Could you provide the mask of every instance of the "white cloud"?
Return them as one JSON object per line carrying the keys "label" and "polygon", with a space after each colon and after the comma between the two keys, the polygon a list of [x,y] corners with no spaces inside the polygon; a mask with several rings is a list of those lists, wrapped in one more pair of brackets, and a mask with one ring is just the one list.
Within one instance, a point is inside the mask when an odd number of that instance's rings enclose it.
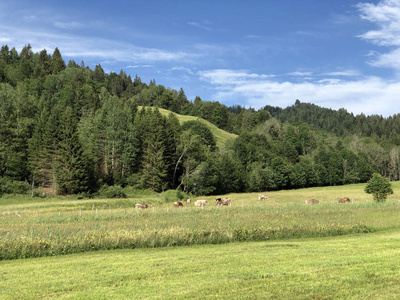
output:
{"label": "white cloud", "polygon": [[7,37],[0,37],[0,43],[8,43],[12,41],[12,39]]}
{"label": "white cloud", "polygon": [[[198,28],[209,31],[213,30],[212,29],[212,28],[203,24],[196,22],[187,22],[188,25]],[[209,22],[206,23],[209,24]]]}
{"label": "white cloud", "polygon": [[86,27],[86,26],[78,22],[63,22],[55,21],[54,24],[54,26],[62,29],[77,29]]}
{"label": "white cloud", "polygon": [[378,57],[373,61],[368,62],[372,65],[379,67],[386,67],[400,69],[400,1],[396,0],[383,0],[377,4],[367,3],[359,3],[357,6],[361,13],[360,17],[373,23],[375,23],[378,29],[369,31],[359,36],[361,38],[379,46],[396,47],[396,50],[391,50],[387,53],[376,56]]}
{"label": "white cloud", "polygon": [[310,76],[314,74],[312,72],[308,72],[294,71],[296,72],[291,72],[286,75],[295,76]]}
{"label": "white cloud", "polygon": [[257,81],[261,79],[265,79],[274,77],[276,75],[267,75],[263,74],[249,73],[245,70],[239,70],[239,71],[224,69],[215,69],[217,70],[203,71],[198,72],[201,79],[208,81],[213,84],[220,85],[236,85],[248,82]]}
{"label": "white cloud", "polygon": [[[77,34],[63,34],[42,30],[30,30],[28,29],[0,26],[0,30],[8,33],[8,35],[13,37],[12,40],[17,50],[27,44],[31,44],[34,52],[39,52],[43,49],[51,51],[58,47],[64,57],[68,57],[87,60],[93,58],[106,60],[109,62],[129,62],[133,65],[140,64],[146,64],[150,62],[188,62],[197,59],[202,56],[201,51],[192,52],[180,51],[170,51],[162,49],[141,47],[126,42],[118,42],[114,40],[94,37],[90,36],[81,36]],[[11,42],[10,38],[5,37],[1,38],[5,42]]]}
{"label": "white cloud", "polygon": [[129,66],[124,67],[128,69],[133,68],[150,68],[154,66],[152,65],[127,65]]}
{"label": "white cloud", "polygon": [[194,73],[190,68],[184,67],[174,67],[170,69],[173,71],[177,71],[189,74],[190,75],[194,75]]}
{"label": "white cloud", "polygon": [[386,82],[379,78],[375,77],[371,77],[356,81],[344,81],[336,79],[325,79],[314,82],[305,82],[297,83],[272,81],[268,75],[256,74],[247,73],[243,71],[225,70],[211,70],[209,71],[200,73],[201,78],[215,85],[216,92],[214,96],[215,100],[231,104],[240,103],[245,103],[249,107],[258,108],[268,105],[283,107],[292,105],[297,98],[303,102],[311,102],[321,106],[334,109],[338,109],[344,107],[349,111],[357,114],[363,113],[368,115],[375,114],[380,114],[386,116],[392,115],[396,111],[400,111],[400,82]]}
{"label": "white cloud", "polygon": [[324,73],[323,75],[330,76],[359,76],[360,74],[360,72],[356,70],[343,70],[345,71],[340,71]]}

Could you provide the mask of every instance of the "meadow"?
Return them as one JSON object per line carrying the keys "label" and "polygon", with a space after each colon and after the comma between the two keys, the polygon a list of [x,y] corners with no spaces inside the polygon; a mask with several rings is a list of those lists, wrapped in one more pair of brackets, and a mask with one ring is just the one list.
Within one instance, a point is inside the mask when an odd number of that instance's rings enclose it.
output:
{"label": "meadow", "polygon": [[[130,190],[127,199],[75,199],[71,197],[55,197],[35,198],[24,196],[7,196],[0,199],[0,299],[35,299],[42,298],[89,299],[124,299],[129,298],[144,299],[208,298],[239,299],[396,299],[400,292],[400,252],[400,206],[399,199],[400,183],[393,183],[394,194],[390,195],[386,203],[373,203],[372,196],[364,193],[364,184],[270,192],[271,199],[258,200],[258,194],[237,194],[223,195],[232,198],[232,207],[215,207],[215,196],[196,198],[207,199],[211,205],[196,209],[193,204],[180,208],[175,208],[159,195],[149,191]],[[135,210],[134,203],[151,203],[154,207],[146,210]],[[352,199],[352,203],[338,204],[335,199],[344,195]],[[317,205],[306,205],[303,200],[314,197],[321,202]]]}
{"label": "meadow", "polygon": [[[299,190],[279,191],[270,193],[272,199],[258,200],[258,194],[236,194],[224,195],[232,198],[232,207],[215,206],[215,197],[201,197],[208,200],[211,205],[201,208],[195,208],[193,203],[182,208],[174,208],[172,203],[163,203],[159,195],[145,191],[134,191],[127,199],[90,199],[82,200],[61,197],[45,198],[21,198],[9,197],[1,198],[0,211],[0,260],[59,255],[99,250],[145,248],[208,244],[221,244],[242,241],[265,241],[285,239],[336,236],[355,233],[367,233],[392,229],[400,229],[400,205],[396,191],[400,188],[399,183],[394,183],[394,194],[390,196],[386,203],[374,203],[371,196],[363,192],[364,184],[334,187],[314,188]],[[354,203],[336,204],[336,197],[346,196],[352,199]],[[152,208],[145,210],[138,210],[134,208],[135,203],[153,204]],[[319,205],[305,205],[304,200],[308,198],[315,198],[321,200]]]}
{"label": "meadow", "polygon": [[233,243],[218,245],[202,245],[145,249],[103,251],[30,259],[0,261],[0,299],[43,299],[48,298],[71,299],[261,299],[397,299],[400,292],[400,230],[383,232],[320,238],[297,239],[262,242]]}

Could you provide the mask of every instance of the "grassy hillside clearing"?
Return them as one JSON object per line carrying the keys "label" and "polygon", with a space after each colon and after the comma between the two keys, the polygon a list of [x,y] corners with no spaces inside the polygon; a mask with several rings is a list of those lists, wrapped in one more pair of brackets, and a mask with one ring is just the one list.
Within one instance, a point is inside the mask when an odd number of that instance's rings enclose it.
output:
{"label": "grassy hillside clearing", "polygon": [[0,299],[37,299],[41,298],[80,299],[208,299],[212,298],[233,299],[397,299],[400,292],[400,247],[400,231],[331,238],[297,239],[285,241],[255,242],[168,248],[104,251],[34,259],[5,261],[0,262]]}
{"label": "grassy hillside clearing", "polygon": [[[181,124],[186,123],[184,122],[196,120],[201,122],[208,126],[214,136],[216,140],[217,147],[221,149],[225,144],[228,140],[236,138],[238,136],[235,134],[233,134],[218,128],[218,127],[211,123],[210,122],[198,117],[181,115],[165,109],[159,108],[158,109],[161,114],[168,116],[168,115],[172,113],[173,114],[177,117],[180,123]],[[144,107],[147,108],[151,108],[149,107]],[[141,108],[140,106],[139,109]]]}

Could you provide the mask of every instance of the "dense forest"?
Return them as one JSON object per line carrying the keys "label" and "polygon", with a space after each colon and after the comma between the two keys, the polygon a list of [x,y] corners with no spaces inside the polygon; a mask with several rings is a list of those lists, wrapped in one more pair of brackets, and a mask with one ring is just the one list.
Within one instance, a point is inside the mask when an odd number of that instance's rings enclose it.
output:
{"label": "dense forest", "polygon": [[[400,115],[387,118],[379,116],[352,115],[343,109],[336,111],[297,101],[294,105],[285,109],[269,106],[256,110],[238,105],[228,107],[218,102],[204,101],[199,97],[189,101],[182,88],[178,91],[159,85],[152,79],[147,85],[136,75],[134,79],[123,71],[106,74],[100,64],[91,69],[82,62],[69,61],[66,65],[58,48],[51,54],[44,50],[34,54],[30,45],[24,47],[20,53],[4,44],[0,52],[0,194],[26,192],[33,187],[52,190],[58,194],[75,194],[90,196],[106,186],[130,186],[134,188],[149,188],[159,192],[169,189],[179,189],[196,195],[221,194],[232,192],[260,191],[366,182],[376,171],[392,180],[399,180]],[[174,114],[164,115],[156,108],[163,108],[182,115],[190,115],[205,119],[222,129],[238,135],[236,139],[229,140],[223,147],[217,147],[215,137],[205,124],[195,120],[181,124]]]}

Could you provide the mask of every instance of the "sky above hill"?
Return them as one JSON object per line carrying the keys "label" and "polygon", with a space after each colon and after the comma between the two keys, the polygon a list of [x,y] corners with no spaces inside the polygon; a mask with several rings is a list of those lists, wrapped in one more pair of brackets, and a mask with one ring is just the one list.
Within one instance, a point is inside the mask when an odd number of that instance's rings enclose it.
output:
{"label": "sky above hill", "polygon": [[267,0],[234,1],[222,0],[115,1],[51,1],[47,0],[27,1],[0,1],[0,44],[15,48],[20,52],[24,45],[30,44],[35,53],[45,49],[51,54],[58,46],[65,61],[74,60],[93,69],[99,63],[107,73],[125,71],[133,77],[137,74],[147,84],[152,78],[159,84],[179,90],[182,86],[189,100],[199,96],[206,101],[218,101],[229,106],[237,104],[258,109],[266,105],[284,107],[294,104],[296,99],[332,109],[344,108],[355,114],[376,114],[387,116],[400,113],[400,0],[363,1],[343,0]]}

